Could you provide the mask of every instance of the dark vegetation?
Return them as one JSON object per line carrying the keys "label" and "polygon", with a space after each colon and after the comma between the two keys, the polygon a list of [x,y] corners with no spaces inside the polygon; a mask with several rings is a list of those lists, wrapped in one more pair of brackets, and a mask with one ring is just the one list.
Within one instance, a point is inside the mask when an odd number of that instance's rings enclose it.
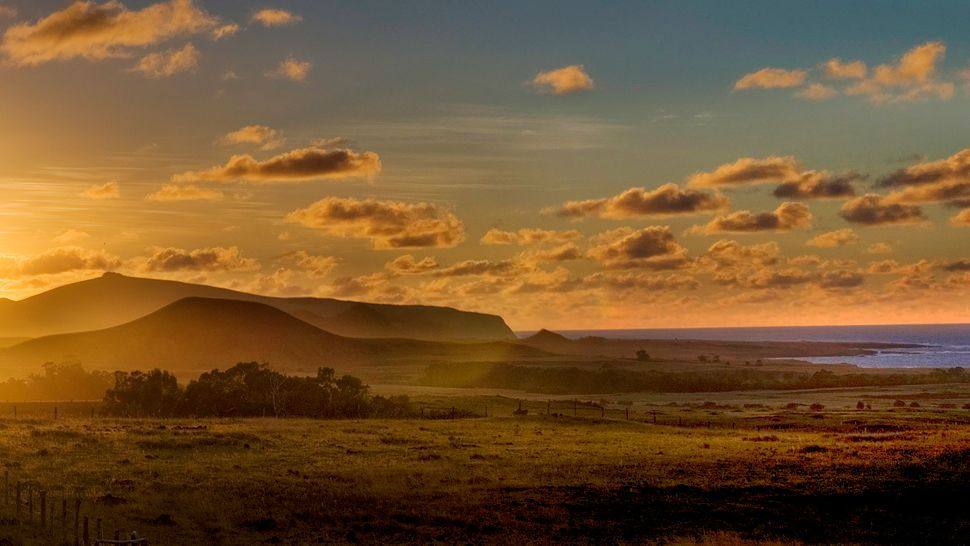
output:
{"label": "dark vegetation", "polygon": [[113,383],[112,373],[100,371],[87,372],[79,363],[50,363],[43,364],[43,372],[39,374],[31,374],[26,379],[10,378],[0,383],[0,400],[11,402],[42,401],[94,400],[100,399]]}
{"label": "dark vegetation", "polygon": [[422,381],[425,385],[450,387],[500,388],[552,394],[595,394],[629,392],[714,392],[756,390],[788,390],[851,387],[889,386],[970,382],[970,375],[962,368],[937,369],[925,374],[869,374],[863,373],[837,374],[824,370],[813,373],[782,372],[757,370],[716,370],[689,372],[636,371],[606,366],[596,369],[583,369],[575,367],[536,367],[489,363],[442,363],[429,366]]}
{"label": "dark vegetation", "polygon": [[313,417],[317,418],[368,417],[405,417],[414,413],[408,398],[404,396],[384,397],[370,395],[368,387],[355,377],[347,375],[338,378],[332,368],[320,368],[314,377],[288,376],[272,370],[265,364],[251,362],[238,364],[225,371],[214,370],[203,374],[183,388],[172,373],[160,370],[145,372],[115,372],[114,387],[104,392],[104,411],[110,415],[140,417],[173,417],[177,416],[214,417]]}

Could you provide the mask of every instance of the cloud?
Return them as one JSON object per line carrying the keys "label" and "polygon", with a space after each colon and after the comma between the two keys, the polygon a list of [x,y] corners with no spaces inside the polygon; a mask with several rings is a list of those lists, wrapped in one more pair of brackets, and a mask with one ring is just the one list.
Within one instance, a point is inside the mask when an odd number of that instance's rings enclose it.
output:
{"label": "cloud", "polygon": [[341,259],[331,256],[312,255],[305,251],[301,250],[293,254],[293,259],[298,267],[311,278],[321,278],[325,276],[334,268],[341,263]]}
{"label": "cloud", "polygon": [[532,85],[542,92],[562,96],[591,90],[596,86],[593,80],[585,71],[583,65],[570,65],[557,69],[538,73],[531,81]]}
{"label": "cloud", "polygon": [[385,268],[389,271],[397,275],[413,275],[422,274],[437,269],[438,265],[437,261],[432,257],[426,257],[419,261],[414,258],[414,255],[406,254],[386,263]]}
{"label": "cloud", "polygon": [[374,152],[356,152],[346,149],[328,149],[317,147],[308,147],[280,154],[263,161],[259,161],[247,154],[232,156],[225,165],[201,171],[191,171],[173,176],[172,182],[196,182],[201,181],[220,182],[246,181],[259,183],[282,182],[295,182],[317,180],[336,180],[349,178],[366,177],[377,175],[381,169],[380,157]]}
{"label": "cloud", "polygon": [[793,156],[770,156],[763,158],[742,157],[732,163],[724,164],[709,172],[699,172],[690,176],[687,181],[689,186],[698,187],[737,186],[743,185],[795,180],[800,178],[803,171],[798,161]]}
{"label": "cloud", "polygon": [[819,287],[830,289],[837,289],[854,288],[862,285],[865,279],[863,275],[854,271],[840,270],[828,271],[822,273],[817,280]]}
{"label": "cloud", "polygon": [[688,231],[692,233],[712,234],[721,233],[747,233],[765,231],[789,231],[795,229],[805,229],[811,227],[812,215],[809,208],[802,203],[792,202],[785,202],[772,212],[753,213],[745,210],[739,211],[712,219],[708,224],[701,226],[695,226]]}
{"label": "cloud", "polygon": [[837,90],[832,87],[822,84],[816,83],[812,83],[795,94],[796,97],[812,101],[821,101],[836,97],[839,94]]}
{"label": "cloud", "polygon": [[137,72],[150,79],[158,79],[172,76],[180,73],[193,71],[197,68],[200,55],[197,49],[191,44],[186,44],[182,49],[172,49],[162,52],[152,53],[141,58],[138,63],[128,71]]}
{"label": "cloud", "polygon": [[16,8],[11,6],[0,4],[0,18],[13,18],[17,16],[18,12]]}
{"label": "cloud", "polygon": [[121,198],[119,184],[115,181],[111,181],[103,184],[99,184],[93,185],[86,189],[81,195],[89,199],[102,200],[116,199]]}
{"label": "cloud", "polygon": [[892,187],[925,185],[951,181],[970,181],[970,147],[959,151],[947,158],[935,161],[924,161],[895,171],[879,180],[878,184],[883,187]]}
{"label": "cloud", "polygon": [[252,17],[252,21],[260,24],[266,27],[276,27],[296,24],[302,21],[302,17],[282,9],[276,9],[264,8],[254,13]]}
{"label": "cloud", "polygon": [[90,234],[86,232],[72,228],[53,238],[53,242],[54,242],[60,245],[70,245],[81,241],[90,237]]}
{"label": "cloud", "polygon": [[136,259],[135,262],[141,271],[151,272],[204,271],[208,272],[225,271],[252,271],[260,269],[260,264],[256,259],[243,257],[238,247],[212,247],[189,250],[177,248],[155,248],[151,256]]}
{"label": "cloud", "polygon": [[962,210],[952,217],[950,218],[949,223],[951,226],[958,227],[970,227],[970,207]]}
{"label": "cloud", "polygon": [[486,245],[530,245],[551,242],[563,242],[581,238],[581,234],[575,230],[563,231],[547,230],[535,228],[524,228],[517,231],[507,231],[494,228],[484,234],[480,242]]}
{"label": "cloud", "polygon": [[232,36],[236,34],[240,29],[240,25],[233,23],[229,23],[216,28],[212,31],[212,35],[213,39],[217,40],[221,40]]}
{"label": "cloud", "polygon": [[960,151],[945,159],[934,161],[924,161],[895,171],[879,180],[879,185],[884,187],[903,188],[888,195],[886,201],[896,203],[919,203],[947,201],[957,206],[970,202],[970,148]]}
{"label": "cloud", "polygon": [[280,147],[285,141],[285,139],[280,131],[264,125],[249,125],[226,134],[218,141],[224,145],[253,145],[257,146],[262,150],[271,150]]}
{"label": "cloud", "polygon": [[885,197],[875,194],[867,194],[847,202],[842,206],[839,215],[847,221],[867,225],[906,224],[920,223],[926,219],[922,211],[918,206],[887,202]]}
{"label": "cloud", "polygon": [[595,244],[588,250],[588,256],[610,269],[630,269],[634,268],[657,269],[673,269],[685,266],[688,262],[686,249],[676,242],[669,226],[650,226],[637,230],[630,228],[620,228],[601,233],[590,240]]}
{"label": "cloud", "polygon": [[473,276],[484,276],[503,277],[516,276],[522,273],[524,269],[522,265],[512,260],[502,260],[498,261],[484,260],[466,260],[436,271],[435,276],[442,277]]}
{"label": "cloud", "polygon": [[581,259],[585,256],[574,243],[568,242],[553,248],[533,251],[522,256],[525,259],[534,262],[538,262],[542,261],[549,262],[561,262]]}
{"label": "cloud", "polygon": [[833,58],[823,63],[824,70],[827,77],[835,79],[863,79],[867,74],[867,68],[865,63],[857,60],[855,61],[845,62],[838,58]]}
{"label": "cloud", "polygon": [[121,260],[117,257],[102,251],[93,251],[74,246],[68,246],[51,249],[29,257],[20,257],[0,256],[0,278],[14,279],[26,276],[51,275],[74,271],[100,270],[104,271],[116,269],[122,265]]}
{"label": "cloud", "polygon": [[[954,84],[947,82],[939,82],[935,80],[937,66],[942,60],[946,51],[945,43],[938,41],[925,43],[910,49],[894,64],[885,64],[875,67],[871,78],[863,81],[846,91],[847,94],[860,94],[865,95],[875,102],[882,102],[888,100],[916,100],[930,97],[934,97],[945,100],[953,96]],[[894,96],[889,89],[899,89]]]}
{"label": "cloud", "polygon": [[304,82],[307,78],[312,67],[312,62],[308,61],[301,61],[289,56],[289,58],[282,60],[273,70],[266,72],[266,77],[273,79],[286,79],[296,82]]}
{"label": "cloud", "polygon": [[287,214],[286,221],[321,231],[326,235],[370,239],[376,249],[444,247],[453,247],[464,240],[464,225],[452,212],[438,205],[427,203],[413,203],[364,199],[329,197]]}
{"label": "cloud", "polygon": [[150,5],[140,10],[130,10],[117,0],[104,2],[78,1],[33,23],[21,23],[7,28],[0,45],[0,51],[11,64],[18,66],[34,66],[57,60],[81,58],[94,61],[99,60],[130,57],[134,49],[142,49],[179,36],[196,34],[207,31],[217,26],[218,20],[195,5],[194,0],[171,0]]}
{"label": "cloud", "polygon": [[806,242],[806,246],[812,246],[820,248],[830,248],[843,246],[858,242],[859,238],[857,234],[850,228],[836,230],[827,232],[818,235]]}
{"label": "cloud", "polygon": [[930,41],[912,48],[893,63],[880,64],[871,70],[860,60],[844,61],[839,58],[833,58],[820,64],[817,68],[820,76],[840,83],[840,87],[808,81],[809,69],[788,70],[773,68],[767,68],[743,76],[735,85],[735,90],[758,88],[801,88],[794,97],[810,100],[826,100],[841,94],[848,96],[861,96],[876,104],[932,99],[949,100],[955,92],[955,83],[937,78],[938,69],[946,52],[945,43],[938,41]]}
{"label": "cloud", "polygon": [[805,81],[808,73],[804,70],[789,70],[778,68],[763,68],[763,69],[743,75],[734,85],[734,90],[757,89],[755,88],[765,89],[788,88],[801,86]]}
{"label": "cloud", "polygon": [[766,243],[751,245],[745,245],[733,240],[722,239],[712,244],[708,249],[703,257],[704,260],[712,261],[717,268],[733,267],[738,265],[745,266],[763,266],[777,263],[780,252],[780,248],[776,242],[772,241]]}
{"label": "cloud", "polygon": [[707,193],[693,189],[681,188],[675,184],[665,184],[654,190],[647,190],[643,188],[631,188],[618,195],[604,199],[567,202],[559,208],[553,210],[557,216],[571,218],[581,218],[589,216],[617,219],[651,216],[683,215],[705,213],[728,208],[731,202],[723,195]]}
{"label": "cloud", "polygon": [[811,171],[805,171],[797,179],[784,182],[774,189],[773,195],[779,198],[796,199],[836,199],[856,196],[852,182],[864,179],[863,175],[852,172],[840,175],[833,175],[827,172]]}
{"label": "cloud", "polygon": [[889,254],[893,252],[893,248],[890,244],[883,242],[877,242],[879,243],[874,243],[868,246],[866,250],[867,254]]}
{"label": "cloud", "polygon": [[195,185],[187,184],[166,184],[156,191],[146,196],[146,200],[150,201],[161,202],[198,201],[218,201],[224,199],[224,194],[218,190],[200,187]]}
{"label": "cloud", "polygon": [[654,292],[659,291],[693,290],[700,287],[700,283],[692,277],[684,275],[674,274],[663,275],[640,272],[634,273],[628,273],[610,274],[599,272],[589,275],[583,279],[583,286],[589,288],[603,288],[620,291],[635,290],[641,290]]}

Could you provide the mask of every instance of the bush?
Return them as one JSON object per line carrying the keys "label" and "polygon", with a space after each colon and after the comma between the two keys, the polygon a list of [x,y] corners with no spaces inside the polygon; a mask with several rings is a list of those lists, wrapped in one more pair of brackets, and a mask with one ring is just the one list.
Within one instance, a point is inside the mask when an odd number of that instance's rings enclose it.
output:
{"label": "bush", "polygon": [[824,408],[825,406],[819,403],[814,403],[810,406],[810,410],[817,413],[817,412],[821,412]]}
{"label": "bush", "polygon": [[142,416],[254,417],[259,416],[348,417],[397,417],[413,414],[409,400],[403,396],[387,398],[368,394],[369,388],[358,378],[347,375],[338,378],[332,368],[320,368],[315,376],[309,377],[288,376],[272,370],[265,364],[252,362],[239,364],[225,371],[215,370],[205,373],[182,389],[173,375],[164,371],[117,373],[115,377],[115,387],[104,393],[105,411],[111,415]]}

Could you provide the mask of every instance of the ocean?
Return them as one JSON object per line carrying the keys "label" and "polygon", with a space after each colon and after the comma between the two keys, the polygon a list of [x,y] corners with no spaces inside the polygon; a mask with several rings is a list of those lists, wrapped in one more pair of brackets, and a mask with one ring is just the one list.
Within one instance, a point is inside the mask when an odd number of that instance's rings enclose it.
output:
{"label": "ocean", "polygon": [[[628,339],[688,339],[744,341],[812,341],[897,343],[922,345],[917,348],[896,349],[881,351],[869,356],[809,357],[802,359],[817,363],[849,363],[864,367],[970,367],[970,324],[943,324],[937,325],[814,326],[802,327],[690,328],[674,329],[578,330],[557,332],[567,337],[576,338],[587,336]],[[521,337],[535,332],[520,332]]]}

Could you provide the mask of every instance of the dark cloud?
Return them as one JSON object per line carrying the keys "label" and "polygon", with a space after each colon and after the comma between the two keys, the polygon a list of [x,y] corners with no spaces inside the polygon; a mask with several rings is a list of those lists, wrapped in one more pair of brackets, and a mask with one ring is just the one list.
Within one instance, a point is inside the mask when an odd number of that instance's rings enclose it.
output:
{"label": "dark cloud", "polygon": [[749,211],[738,211],[725,216],[720,216],[713,219],[706,225],[693,227],[690,231],[694,233],[710,234],[723,233],[745,233],[765,231],[789,231],[795,229],[811,227],[812,215],[809,208],[805,204],[794,202],[784,202],[776,210],[771,212],[753,213]]}
{"label": "dark cloud", "polygon": [[643,188],[631,188],[616,196],[602,199],[568,202],[554,211],[559,217],[578,218],[590,216],[619,219],[648,216],[687,215],[714,211],[724,209],[730,206],[730,201],[722,195],[703,192],[693,189],[683,189],[674,184],[665,184],[654,190],[647,190]]}
{"label": "dark cloud", "polygon": [[287,222],[300,224],[306,227],[318,230],[330,236],[371,239],[376,249],[442,247],[452,247],[464,240],[464,225],[452,212],[438,205],[427,203],[411,203],[370,199],[362,200],[347,198],[328,197],[301,209],[291,212],[286,218]]}
{"label": "dark cloud", "polygon": [[846,198],[855,196],[855,191],[851,183],[865,178],[863,175],[854,172],[841,175],[833,175],[823,172],[810,171],[803,174],[799,179],[785,182],[776,187],[773,193],[775,197],[791,199],[835,199]]}
{"label": "dark cloud", "polygon": [[356,152],[345,149],[329,149],[317,147],[311,147],[295,150],[275,156],[261,162],[248,155],[235,155],[223,166],[214,167],[207,170],[186,172],[173,177],[173,182],[231,182],[235,181],[266,182],[302,181],[374,176],[381,171],[381,162],[379,156],[372,152]]}
{"label": "dark cloud", "polygon": [[887,202],[885,197],[875,194],[868,194],[856,198],[844,204],[839,213],[846,221],[867,225],[906,224],[912,224],[924,221],[926,217],[919,206]]}

